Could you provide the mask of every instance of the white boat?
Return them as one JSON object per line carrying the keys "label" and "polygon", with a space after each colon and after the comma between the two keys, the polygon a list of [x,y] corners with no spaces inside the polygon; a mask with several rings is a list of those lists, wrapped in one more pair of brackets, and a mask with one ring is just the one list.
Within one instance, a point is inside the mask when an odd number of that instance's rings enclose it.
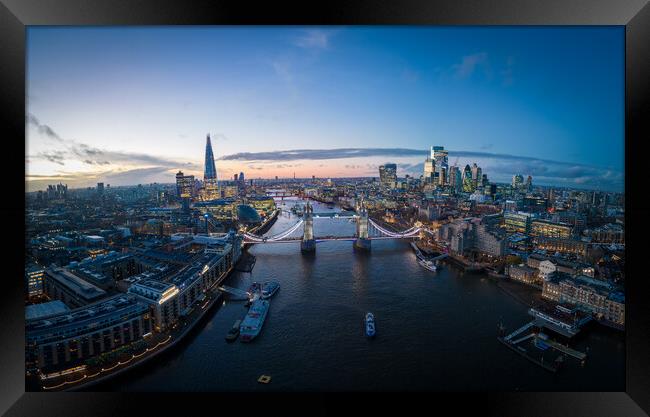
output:
{"label": "white boat", "polygon": [[420,259],[419,258],[418,262],[421,266],[430,271],[434,272],[438,269],[437,268],[433,262],[428,260]]}
{"label": "white boat", "polygon": [[267,299],[274,295],[278,290],[280,286],[280,284],[274,281],[268,281],[270,282],[265,282],[262,286],[262,291],[261,298],[263,299]]}
{"label": "white boat", "polygon": [[245,342],[249,342],[259,334],[267,314],[269,307],[269,302],[266,300],[258,299],[252,303],[248,313],[240,325],[240,341]]}
{"label": "white boat", "polygon": [[365,317],[365,328],[366,336],[370,338],[374,337],[375,335],[375,323],[374,316],[372,313],[368,312]]}

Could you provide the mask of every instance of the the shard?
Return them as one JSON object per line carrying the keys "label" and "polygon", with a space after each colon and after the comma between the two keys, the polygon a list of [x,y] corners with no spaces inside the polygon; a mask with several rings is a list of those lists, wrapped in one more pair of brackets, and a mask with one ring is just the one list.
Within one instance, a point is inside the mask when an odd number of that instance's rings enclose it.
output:
{"label": "the shard", "polygon": [[204,181],[215,182],[217,181],[217,173],[211,143],[210,136],[208,133],[207,137],[205,155],[205,162]]}

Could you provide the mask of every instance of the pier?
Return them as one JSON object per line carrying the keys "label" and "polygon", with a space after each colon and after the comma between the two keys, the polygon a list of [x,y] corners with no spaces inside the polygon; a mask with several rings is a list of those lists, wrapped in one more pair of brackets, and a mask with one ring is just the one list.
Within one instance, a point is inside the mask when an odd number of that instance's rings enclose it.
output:
{"label": "pier", "polygon": [[232,300],[248,300],[249,298],[249,294],[244,290],[228,286],[223,285],[218,287],[218,290],[222,292],[222,293],[226,293],[230,295]]}
{"label": "pier", "polygon": [[[535,363],[552,372],[556,372],[559,366],[564,361],[563,356],[569,356],[581,361],[585,360],[587,356],[585,353],[578,351],[549,338],[541,330],[545,328],[549,329],[556,333],[569,338],[573,337],[580,331],[581,327],[589,321],[591,317],[579,315],[575,311],[573,315],[564,312],[558,309],[553,310],[549,309],[537,309],[531,308],[528,313],[533,316],[534,320],[515,330],[506,336],[496,338],[502,343],[515,352],[525,357]],[[534,339],[534,346],[545,351],[549,347],[561,353],[552,365],[543,361],[543,355],[539,360],[531,354],[521,344],[530,339]],[[530,329],[535,329],[539,330],[533,330],[527,335],[521,337],[517,337]]]}

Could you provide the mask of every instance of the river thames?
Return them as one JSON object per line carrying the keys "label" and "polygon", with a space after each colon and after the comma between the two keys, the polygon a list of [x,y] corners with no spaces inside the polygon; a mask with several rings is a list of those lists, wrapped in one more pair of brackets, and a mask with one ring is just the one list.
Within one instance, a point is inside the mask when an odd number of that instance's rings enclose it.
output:
{"label": "river thames", "polygon": [[[516,354],[497,341],[497,324],[502,321],[509,332],[529,321],[527,307],[507,294],[483,274],[465,274],[449,265],[444,265],[436,272],[430,272],[419,265],[407,241],[383,240],[372,242],[372,251],[366,254],[353,251],[351,242],[324,242],[317,245],[315,256],[302,256],[298,243],[256,245],[249,250],[258,258],[252,274],[236,272],[225,281],[226,285],[246,289],[254,281],[276,280],[282,287],[270,301],[270,310],[260,335],[251,343],[226,343],[224,337],[235,321],[243,318],[247,311],[243,301],[228,301],[213,309],[202,323],[176,347],[140,367],[92,388],[101,391],[329,391],[410,390],[463,391],[469,390],[532,391],[625,391],[625,350],[623,334],[600,326],[588,327],[572,345],[580,351],[590,350],[584,367],[569,358],[565,368],[554,374]],[[356,227],[349,219],[315,218],[314,235],[353,235]],[[364,336],[363,317],[370,310],[376,317],[377,337],[371,341]],[[296,215],[282,214],[270,231],[269,235],[285,230],[297,221]],[[270,385],[259,384],[256,379],[263,374],[273,376]],[[314,203],[314,212],[333,212],[322,204]],[[553,360],[558,354],[548,350],[548,359]],[[288,199],[284,208],[289,209],[294,203]]]}

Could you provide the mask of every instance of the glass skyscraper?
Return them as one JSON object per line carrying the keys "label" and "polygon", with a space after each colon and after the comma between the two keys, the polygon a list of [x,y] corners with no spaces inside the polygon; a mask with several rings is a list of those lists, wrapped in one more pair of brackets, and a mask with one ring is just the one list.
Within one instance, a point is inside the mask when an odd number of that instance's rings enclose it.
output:
{"label": "glass skyscraper", "polygon": [[208,180],[213,180],[216,184],[217,178],[217,174],[211,142],[209,133],[207,136],[205,156],[205,162],[204,181],[208,182]]}

